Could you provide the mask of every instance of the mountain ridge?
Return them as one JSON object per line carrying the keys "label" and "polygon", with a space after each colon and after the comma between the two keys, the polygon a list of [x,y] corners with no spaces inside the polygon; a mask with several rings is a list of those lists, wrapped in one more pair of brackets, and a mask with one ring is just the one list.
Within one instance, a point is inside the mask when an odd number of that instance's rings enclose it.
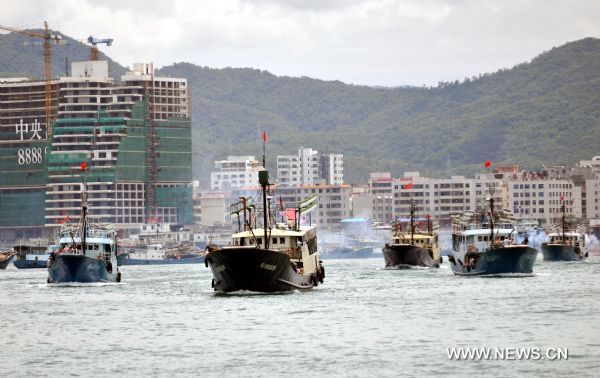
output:
{"label": "mountain ridge", "polygon": [[[263,70],[248,68],[210,68],[183,62],[161,67],[158,74],[186,77],[191,93],[195,176],[205,183],[214,161],[236,154],[261,156],[262,152],[262,130],[266,128],[269,140],[267,151],[269,169],[275,169],[275,155],[295,153],[300,146],[312,147],[324,153],[344,153],[345,180],[352,183],[365,182],[372,171],[390,171],[397,176],[406,170],[438,175],[471,174],[481,171],[481,161],[492,160],[496,164],[518,164],[527,169],[539,168],[543,165],[570,164],[597,154],[600,140],[600,55],[600,39],[586,38],[543,52],[529,61],[491,73],[479,74],[461,81],[442,82],[436,87],[372,87],[301,77],[277,76]],[[0,67],[4,67],[4,55],[3,34],[0,38]],[[125,70],[115,62],[110,71]],[[78,57],[83,54],[82,50],[72,52]],[[86,45],[80,45],[86,51],[90,51]]]}

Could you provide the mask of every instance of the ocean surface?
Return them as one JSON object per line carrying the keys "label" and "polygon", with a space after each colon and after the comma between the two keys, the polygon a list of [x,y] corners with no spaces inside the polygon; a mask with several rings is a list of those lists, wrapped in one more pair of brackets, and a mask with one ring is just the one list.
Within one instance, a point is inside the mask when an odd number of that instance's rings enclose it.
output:
{"label": "ocean surface", "polygon": [[[356,260],[326,260],[326,282],[312,291],[283,294],[215,294],[211,288],[211,272],[202,265],[152,266],[122,266],[123,282],[119,284],[66,286],[46,285],[46,270],[17,270],[13,267],[0,272],[0,349],[2,353],[1,377],[55,376],[217,376],[310,377],[333,376],[363,377],[432,376],[600,376],[600,257],[593,257],[582,263],[547,263],[538,255],[534,276],[497,278],[459,277],[452,275],[446,259],[441,269],[383,270],[383,258]],[[447,347],[534,348],[568,348],[568,360],[449,360]]]}

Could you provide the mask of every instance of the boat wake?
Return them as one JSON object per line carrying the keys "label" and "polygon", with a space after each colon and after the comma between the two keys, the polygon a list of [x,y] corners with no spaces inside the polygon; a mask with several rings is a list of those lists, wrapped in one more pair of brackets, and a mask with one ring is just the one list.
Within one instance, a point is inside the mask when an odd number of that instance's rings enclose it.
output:
{"label": "boat wake", "polygon": [[395,266],[387,267],[382,268],[382,269],[387,270],[428,270],[432,269],[431,267],[421,266],[417,266],[402,264],[400,264]]}
{"label": "boat wake", "polygon": [[126,285],[122,282],[119,283],[115,282],[102,282],[86,283],[72,282],[67,283],[55,283],[39,284],[38,287],[49,287],[53,288],[68,287],[96,287],[113,286]]}
{"label": "boat wake", "polygon": [[260,296],[264,296],[283,295],[290,294],[296,292],[302,292],[303,290],[280,291],[276,292],[261,292],[245,290],[239,290],[241,291],[229,292],[215,292],[211,294],[216,297],[243,297]]}
{"label": "boat wake", "polygon": [[512,278],[533,277],[539,275],[535,273],[499,273],[498,274],[494,274],[476,275],[478,277],[503,278]]}

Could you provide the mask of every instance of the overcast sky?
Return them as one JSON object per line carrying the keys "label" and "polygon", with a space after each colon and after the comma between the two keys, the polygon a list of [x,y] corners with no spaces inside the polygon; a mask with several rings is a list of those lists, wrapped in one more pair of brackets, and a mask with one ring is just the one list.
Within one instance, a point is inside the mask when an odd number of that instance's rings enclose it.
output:
{"label": "overcast sky", "polygon": [[158,67],[184,61],[211,67],[250,67],[269,71],[277,75],[304,76],[356,84],[389,86],[410,85],[436,85],[439,80],[449,81],[512,66],[530,59],[542,52],[565,43],[587,37],[600,37],[600,0],[561,1],[551,0],[283,0],[147,0],[143,1],[103,0],[1,0],[0,25],[20,27],[37,27],[46,19],[51,27],[77,39],[83,39],[90,35],[102,38],[114,38],[113,47],[101,46],[101,50],[123,65],[130,66],[133,62],[154,61]]}

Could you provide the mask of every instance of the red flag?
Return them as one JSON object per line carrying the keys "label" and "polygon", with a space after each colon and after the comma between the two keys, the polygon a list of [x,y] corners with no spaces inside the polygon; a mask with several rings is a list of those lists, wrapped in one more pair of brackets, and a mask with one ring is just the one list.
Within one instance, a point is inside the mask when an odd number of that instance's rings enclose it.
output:
{"label": "red flag", "polygon": [[264,129],[263,136],[263,140],[266,144],[267,138],[266,129],[265,131]]}
{"label": "red flag", "polygon": [[296,209],[294,208],[289,208],[287,209],[286,209],[284,214],[287,219],[290,220],[294,220],[296,215]]}
{"label": "red flag", "polygon": [[81,170],[81,171],[85,171],[87,167],[87,163],[86,162],[82,162],[80,166]]}
{"label": "red flag", "polygon": [[407,189],[412,189],[412,182],[411,182],[407,184],[406,184],[404,188]]}
{"label": "red flag", "polygon": [[491,167],[491,162],[490,160],[486,160],[485,163],[485,167],[487,168]]}

